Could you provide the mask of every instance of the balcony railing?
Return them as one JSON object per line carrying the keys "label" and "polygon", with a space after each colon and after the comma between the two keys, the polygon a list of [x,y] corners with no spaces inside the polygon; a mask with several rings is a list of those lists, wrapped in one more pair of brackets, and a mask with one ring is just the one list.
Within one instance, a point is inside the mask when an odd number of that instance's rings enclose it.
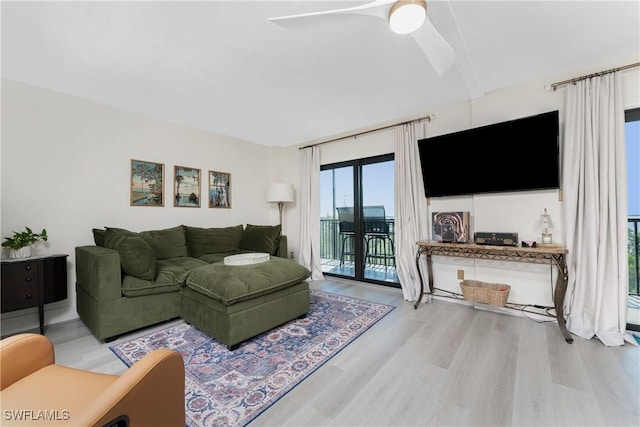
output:
{"label": "balcony railing", "polygon": [[640,217],[630,217],[628,220],[628,255],[629,277],[629,295],[633,295],[638,296],[640,292],[640,265],[639,261],[640,257]]}
{"label": "balcony railing", "polygon": [[[320,241],[320,257],[323,259],[331,259],[340,260],[342,251],[343,240],[340,235],[339,230],[339,223],[338,219],[323,218],[321,221],[321,227],[320,232],[321,236]],[[386,221],[389,227],[389,235],[394,242],[394,218],[387,218]],[[370,264],[377,265],[384,265],[381,257],[371,260]],[[392,255],[387,249],[381,248],[382,252],[378,255]]]}
{"label": "balcony railing", "polygon": [[[640,296],[640,217],[630,217],[628,220],[628,256],[629,280],[629,295]],[[321,219],[321,225],[320,254],[322,259],[340,260],[343,240],[340,237],[338,219]],[[388,218],[386,222],[389,226],[390,237],[395,241],[394,218]],[[374,258],[372,265],[385,265],[377,262]]]}

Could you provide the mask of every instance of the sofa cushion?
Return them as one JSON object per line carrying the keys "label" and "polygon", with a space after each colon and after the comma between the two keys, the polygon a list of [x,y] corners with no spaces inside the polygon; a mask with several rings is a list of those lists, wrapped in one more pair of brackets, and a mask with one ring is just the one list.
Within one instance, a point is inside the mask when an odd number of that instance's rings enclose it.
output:
{"label": "sofa cushion", "polygon": [[156,259],[161,260],[179,257],[187,257],[188,253],[184,229],[181,225],[176,227],[158,230],[145,231],[138,233],[152,248],[156,257]]}
{"label": "sofa cushion", "polygon": [[242,234],[240,242],[240,249],[248,250],[254,252],[263,252],[275,255],[278,249],[279,242],[281,231],[281,225],[271,226],[246,224],[247,225]]}
{"label": "sofa cushion", "polygon": [[96,246],[105,247],[105,239],[106,229],[102,229],[94,228],[92,230],[94,241],[94,242]]}
{"label": "sofa cushion", "polygon": [[157,261],[153,250],[149,244],[135,233],[123,229],[107,228],[105,235],[105,247],[116,250],[119,254],[122,268],[125,274],[146,280],[151,280],[155,278],[157,271]]}
{"label": "sofa cushion", "polygon": [[210,264],[193,269],[186,278],[186,286],[195,291],[228,305],[241,301],[250,299],[277,291],[293,285],[307,279],[310,275],[310,271],[304,267],[294,262],[284,258],[272,257],[269,261],[256,264],[237,266],[226,265],[222,263]]}
{"label": "sofa cushion", "polygon": [[206,264],[206,262],[196,259],[188,257],[179,257],[166,260],[157,260],[157,276],[152,280],[144,280],[138,277],[125,275],[122,284],[122,292],[125,296],[131,297],[179,291],[183,285],[188,274],[192,269]]}
{"label": "sofa cushion", "polygon": [[190,257],[198,258],[205,254],[238,251],[243,230],[242,224],[237,226],[218,228],[204,228],[184,226],[185,233],[189,255]]}

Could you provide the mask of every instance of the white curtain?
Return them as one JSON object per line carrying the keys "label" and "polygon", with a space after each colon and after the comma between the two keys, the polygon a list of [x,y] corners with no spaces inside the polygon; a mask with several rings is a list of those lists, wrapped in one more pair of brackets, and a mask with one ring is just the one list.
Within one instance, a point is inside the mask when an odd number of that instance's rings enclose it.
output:
{"label": "white curtain", "polygon": [[[421,172],[421,168],[417,141],[424,137],[424,125],[416,123],[400,125],[396,128],[395,153],[395,225],[396,262],[398,276],[405,301],[415,301],[420,297],[420,283],[416,263],[417,241],[427,239],[428,233],[427,209]],[[425,260],[421,258],[421,272],[426,271],[424,267]],[[425,290],[427,286],[426,277],[423,272]]]}
{"label": "white curtain", "polygon": [[564,218],[568,255],[569,279],[565,309],[569,331],[587,340],[595,336],[608,346],[623,345],[625,339],[632,340],[625,332],[626,326],[628,283],[627,238],[626,163],[624,127],[624,109],[622,103],[622,87],[620,73],[616,72],[579,81],[568,87],[563,148],[563,188],[565,200]]}
{"label": "white curtain", "polygon": [[301,150],[301,165],[302,173],[300,197],[301,207],[301,217],[299,263],[307,268],[312,272],[311,280],[322,280],[323,276],[321,267],[320,250],[320,190],[319,186],[320,176],[320,149],[317,147],[310,147]]}

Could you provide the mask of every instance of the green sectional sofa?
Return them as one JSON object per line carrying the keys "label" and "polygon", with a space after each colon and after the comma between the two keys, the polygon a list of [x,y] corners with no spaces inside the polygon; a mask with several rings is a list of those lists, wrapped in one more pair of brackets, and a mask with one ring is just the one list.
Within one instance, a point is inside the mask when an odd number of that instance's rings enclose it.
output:
{"label": "green sectional sofa", "polygon": [[[95,245],[75,247],[77,309],[79,316],[97,338],[108,342],[125,333],[171,319],[182,317],[187,321],[232,349],[243,341],[295,318],[305,316],[309,309],[309,270],[286,258],[288,241],[280,232],[280,226],[264,226],[247,224],[230,227],[208,228],[181,226],[166,229],[135,232],[119,228],[93,229]],[[270,254],[269,261],[248,265],[225,265],[224,258],[231,255],[257,252]]]}

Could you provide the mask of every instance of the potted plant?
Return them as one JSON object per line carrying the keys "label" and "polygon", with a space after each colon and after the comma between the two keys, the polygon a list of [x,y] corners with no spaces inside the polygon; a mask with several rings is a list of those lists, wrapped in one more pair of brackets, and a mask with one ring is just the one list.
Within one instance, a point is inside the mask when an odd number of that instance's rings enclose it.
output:
{"label": "potted plant", "polygon": [[3,247],[9,248],[9,258],[28,258],[31,254],[31,248],[33,244],[39,241],[47,241],[48,239],[46,229],[43,229],[41,233],[34,233],[29,227],[25,227],[25,231],[15,232],[12,237],[5,237],[5,241],[1,243]]}

